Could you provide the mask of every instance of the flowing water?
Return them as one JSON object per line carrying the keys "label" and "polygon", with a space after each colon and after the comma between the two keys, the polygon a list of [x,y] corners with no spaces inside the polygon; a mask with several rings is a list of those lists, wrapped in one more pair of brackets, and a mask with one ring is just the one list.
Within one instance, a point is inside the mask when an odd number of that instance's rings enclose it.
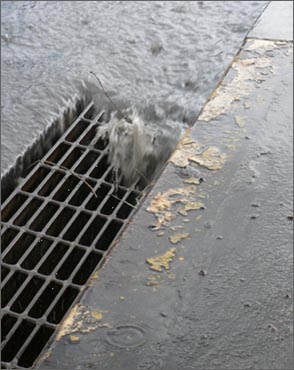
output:
{"label": "flowing water", "polygon": [[[30,145],[60,112],[62,108],[73,104],[74,98],[85,93],[94,98],[97,108],[106,107],[110,112],[113,108],[99,88],[89,71],[94,71],[102,81],[104,87],[121,109],[131,108],[137,112],[136,122],[142,121],[146,128],[142,137],[149,141],[147,146],[156,142],[151,151],[159,151],[155,156],[165,159],[186,127],[193,124],[201,108],[232,60],[247,33],[268,3],[263,1],[165,1],[144,2],[128,1],[102,2],[89,1],[1,1],[1,52],[2,98],[1,102],[2,136],[2,173],[14,163],[16,158]],[[147,151],[150,158],[150,147]]]}

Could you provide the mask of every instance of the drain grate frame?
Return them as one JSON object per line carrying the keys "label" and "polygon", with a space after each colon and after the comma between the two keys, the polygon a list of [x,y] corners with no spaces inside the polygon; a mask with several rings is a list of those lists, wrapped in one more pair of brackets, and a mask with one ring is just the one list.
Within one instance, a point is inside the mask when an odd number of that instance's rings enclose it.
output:
{"label": "drain grate frame", "polygon": [[145,195],[144,189],[147,184],[140,182],[129,188],[114,183],[114,172],[112,166],[107,163],[108,153],[108,143],[100,139],[95,141],[96,128],[103,121],[104,111],[92,118],[93,102],[91,102],[74,121],[55,144],[44,156],[42,160],[32,164],[27,175],[5,201],[1,208],[1,251],[2,255],[1,272],[1,323],[2,333],[1,342],[1,368],[29,368],[34,366],[56,333],[67,313],[81,297],[94,271],[101,267],[108,253],[125,228]]}

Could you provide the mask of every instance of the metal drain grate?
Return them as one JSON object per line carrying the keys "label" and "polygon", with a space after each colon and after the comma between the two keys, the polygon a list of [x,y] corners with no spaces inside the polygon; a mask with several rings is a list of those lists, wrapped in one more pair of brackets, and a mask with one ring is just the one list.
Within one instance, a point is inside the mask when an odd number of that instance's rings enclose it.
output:
{"label": "metal drain grate", "polygon": [[93,272],[102,264],[107,251],[122,231],[143,195],[142,190],[113,185],[113,169],[107,162],[107,143],[100,140],[94,144],[96,128],[103,118],[103,112],[91,120],[92,103],[80,115],[40,162],[36,163],[25,179],[3,204],[1,238],[2,244],[1,291],[2,298],[1,333],[2,368],[26,368],[33,367],[68,311],[79,298]]}

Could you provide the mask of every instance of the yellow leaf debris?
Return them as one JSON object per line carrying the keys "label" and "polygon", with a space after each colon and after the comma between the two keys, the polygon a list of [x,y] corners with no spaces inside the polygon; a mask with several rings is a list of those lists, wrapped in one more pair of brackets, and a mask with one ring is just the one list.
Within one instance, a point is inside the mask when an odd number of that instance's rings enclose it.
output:
{"label": "yellow leaf debris", "polygon": [[170,163],[171,161],[175,166],[183,168],[189,166],[189,160],[187,159],[197,151],[195,150],[201,146],[198,144],[188,136],[185,136],[180,142],[177,147],[175,151],[172,155],[170,159]]}
{"label": "yellow leaf debris", "polygon": [[101,321],[103,319],[103,315],[100,311],[96,310],[92,311],[91,312],[91,316],[97,321]]}
{"label": "yellow leaf debris", "polygon": [[76,304],[72,309],[63,323],[60,328],[58,332],[56,337],[56,341],[58,341],[64,336],[71,333],[76,332],[82,327],[82,321],[81,321],[83,306]]}
{"label": "yellow leaf debris", "polygon": [[189,233],[178,233],[176,234],[175,234],[169,237],[169,239],[170,243],[175,244],[179,243],[181,240],[186,239],[189,237]]}
{"label": "yellow leaf debris", "polygon": [[80,338],[76,336],[72,335],[70,336],[69,337],[69,341],[72,343],[78,343],[80,340]]}
{"label": "yellow leaf debris", "polygon": [[190,195],[195,192],[195,186],[187,186],[189,187],[174,189],[170,189],[163,193],[158,193],[150,203],[149,207],[147,207],[147,211],[154,214],[157,219],[157,222],[155,226],[155,230],[163,226],[166,226],[170,221],[176,217],[176,213],[171,212],[171,208],[173,204],[178,203],[183,203],[187,198],[183,198]]}
{"label": "yellow leaf debris", "polygon": [[169,263],[174,259],[175,253],[175,248],[171,248],[163,255],[158,256],[147,259],[146,262],[150,265],[150,269],[154,270],[155,271],[161,272],[164,270],[162,269],[168,270],[169,268]]}
{"label": "yellow leaf debris", "polygon": [[236,57],[231,67],[236,71],[235,77],[228,83],[223,83],[217,88],[216,93],[211,96],[209,101],[205,106],[198,120],[207,122],[229,112],[233,102],[242,98],[248,98],[251,92],[255,87],[254,81],[261,69],[270,68],[272,69],[272,63],[271,58],[266,56],[264,51],[275,47],[274,42],[258,42],[253,43],[247,50],[256,52],[257,50],[260,56],[243,60]]}
{"label": "yellow leaf debris", "polygon": [[204,209],[204,207],[203,203],[194,201],[196,202],[188,202],[178,211],[181,215],[186,216],[187,216],[187,212],[194,210],[197,210]]}
{"label": "yellow leaf debris", "polygon": [[200,155],[195,155],[193,156],[188,159],[192,161],[203,167],[205,167],[211,170],[218,170],[222,168],[225,162],[225,158],[226,158],[225,154],[221,154],[218,148],[214,147],[210,147]]}
{"label": "yellow leaf debris", "polygon": [[189,178],[184,180],[184,183],[188,184],[199,185],[200,183],[199,179],[192,177]]}

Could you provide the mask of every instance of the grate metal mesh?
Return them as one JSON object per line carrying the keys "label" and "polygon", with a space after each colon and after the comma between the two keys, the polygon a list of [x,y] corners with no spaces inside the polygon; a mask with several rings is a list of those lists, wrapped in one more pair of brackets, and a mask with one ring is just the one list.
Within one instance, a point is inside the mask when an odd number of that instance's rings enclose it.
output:
{"label": "grate metal mesh", "polygon": [[100,140],[94,142],[97,125],[103,120],[103,111],[92,120],[91,115],[94,106],[90,103],[41,161],[35,163],[27,176],[2,206],[1,237],[2,258],[1,275],[1,338],[2,368],[26,368],[33,367],[69,310],[80,297],[92,273],[101,266],[108,251],[123,230],[143,195],[141,184],[128,188],[114,184],[113,168],[107,163],[107,143]]}

